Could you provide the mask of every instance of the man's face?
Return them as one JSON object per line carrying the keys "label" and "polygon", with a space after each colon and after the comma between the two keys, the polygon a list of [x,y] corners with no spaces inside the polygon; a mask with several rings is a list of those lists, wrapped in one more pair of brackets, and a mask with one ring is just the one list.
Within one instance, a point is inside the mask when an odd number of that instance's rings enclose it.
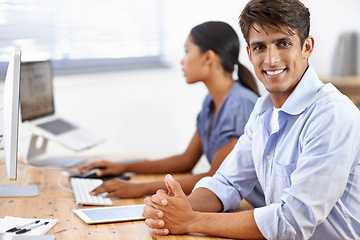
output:
{"label": "man's face", "polygon": [[291,93],[299,82],[307,67],[307,61],[311,54],[313,48],[314,42],[311,36],[306,39],[301,49],[300,38],[295,30],[296,35],[289,35],[286,29],[277,30],[276,27],[270,28],[266,26],[266,31],[259,25],[254,23],[249,32],[249,46],[247,46],[247,50],[249,58],[254,67],[255,73],[259,80],[263,83],[265,87],[270,93],[271,98],[275,107],[281,107]]}

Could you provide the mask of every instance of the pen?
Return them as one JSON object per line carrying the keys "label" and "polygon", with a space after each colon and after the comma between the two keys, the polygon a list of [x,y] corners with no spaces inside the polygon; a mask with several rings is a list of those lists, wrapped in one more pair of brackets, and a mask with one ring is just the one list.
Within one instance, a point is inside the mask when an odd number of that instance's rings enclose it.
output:
{"label": "pen", "polygon": [[23,228],[30,225],[39,223],[41,221],[39,220],[36,221],[19,226],[15,227],[14,227],[6,231],[7,232],[15,232],[21,230],[21,228]]}
{"label": "pen", "polygon": [[43,223],[32,226],[28,228],[24,228],[16,232],[16,234],[20,234],[30,231],[35,228],[39,227],[43,225],[46,225],[50,222],[43,222]]}

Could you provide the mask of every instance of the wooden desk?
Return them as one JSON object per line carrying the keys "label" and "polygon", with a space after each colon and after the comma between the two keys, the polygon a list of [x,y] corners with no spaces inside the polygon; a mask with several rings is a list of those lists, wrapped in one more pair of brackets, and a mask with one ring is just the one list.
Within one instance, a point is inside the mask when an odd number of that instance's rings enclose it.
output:
{"label": "wooden desk", "polygon": [[355,104],[355,105],[360,106],[360,76],[349,76],[347,77],[327,77],[319,78],[325,83],[331,83],[341,92],[350,98]]}
{"label": "wooden desk", "polygon": [[[197,234],[160,236],[153,234],[151,229],[146,226],[143,220],[127,222],[90,225],[86,224],[73,213],[73,209],[84,208],[76,205],[72,192],[64,190],[57,184],[60,177],[62,186],[70,189],[69,179],[61,177],[61,170],[28,166],[23,164],[19,164],[19,169],[29,177],[35,184],[39,185],[39,196],[35,197],[19,198],[0,198],[0,218],[7,216],[21,217],[26,218],[56,218],[60,221],[46,234],[55,235],[57,240],[88,239],[104,239],[108,240],[119,239],[159,240],[164,239],[203,239],[205,240],[224,239]],[[137,204],[143,204],[143,198],[137,198],[135,199],[124,199],[114,200],[114,206]],[[160,179],[164,179],[164,175],[140,176],[131,177],[133,182]],[[0,165],[0,179],[4,179],[6,171],[4,165]],[[23,176],[19,184],[28,182]],[[245,201],[244,209],[249,208]],[[175,178],[180,175],[174,175]]]}

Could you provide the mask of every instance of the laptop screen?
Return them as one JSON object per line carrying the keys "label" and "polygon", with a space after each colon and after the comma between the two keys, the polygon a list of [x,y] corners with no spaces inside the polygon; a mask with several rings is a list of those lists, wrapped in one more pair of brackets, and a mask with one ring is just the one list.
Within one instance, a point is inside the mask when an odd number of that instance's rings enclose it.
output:
{"label": "laptop screen", "polygon": [[35,62],[25,62],[21,63],[21,70],[20,91],[21,109],[22,121],[32,120],[38,118],[54,114],[53,92],[52,85],[52,70],[51,61],[39,61]]}

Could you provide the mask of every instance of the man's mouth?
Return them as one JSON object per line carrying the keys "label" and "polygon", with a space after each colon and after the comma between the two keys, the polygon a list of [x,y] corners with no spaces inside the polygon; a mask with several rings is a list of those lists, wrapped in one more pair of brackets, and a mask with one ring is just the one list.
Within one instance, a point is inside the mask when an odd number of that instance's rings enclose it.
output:
{"label": "man's mouth", "polygon": [[269,71],[265,71],[265,73],[272,76],[280,74],[286,70],[284,69],[280,69],[282,70]]}

